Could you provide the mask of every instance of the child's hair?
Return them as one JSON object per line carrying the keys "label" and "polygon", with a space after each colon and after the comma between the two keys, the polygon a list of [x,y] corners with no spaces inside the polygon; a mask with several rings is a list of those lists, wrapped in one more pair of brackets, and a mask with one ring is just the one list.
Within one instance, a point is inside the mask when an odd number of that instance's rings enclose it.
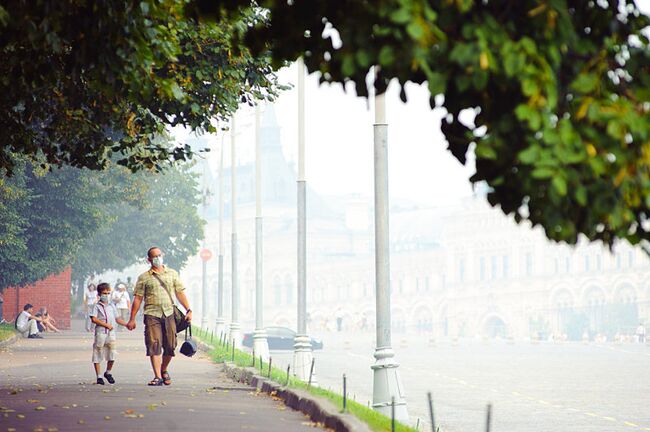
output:
{"label": "child's hair", "polygon": [[97,291],[100,296],[104,291],[109,291],[110,289],[110,284],[105,282],[101,283],[97,286]]}

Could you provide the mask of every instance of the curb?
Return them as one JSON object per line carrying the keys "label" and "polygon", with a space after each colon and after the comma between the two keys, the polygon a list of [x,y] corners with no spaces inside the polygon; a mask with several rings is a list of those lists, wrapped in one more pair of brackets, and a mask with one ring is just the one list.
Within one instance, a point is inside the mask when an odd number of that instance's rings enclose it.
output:
{"label": "curb", "polygon": [[283,400],[288,407],[308,415],[313,422],[320,423],[337,432],[372,432],[366,424],[350,414],[342,413],[328,400],[299,389],[290,389],[257,374],[259,370],[252,368],[245,368],[239,367],[229,362],[224,362],[224,369],[227,375],[233,380],[250,385],[260,391]]}
{"label": "curb", "polygon": [[3,348],[7,346],[11,345],[17,341],[19,335],[16,334],[3,341],[0,341],[0,348]]}

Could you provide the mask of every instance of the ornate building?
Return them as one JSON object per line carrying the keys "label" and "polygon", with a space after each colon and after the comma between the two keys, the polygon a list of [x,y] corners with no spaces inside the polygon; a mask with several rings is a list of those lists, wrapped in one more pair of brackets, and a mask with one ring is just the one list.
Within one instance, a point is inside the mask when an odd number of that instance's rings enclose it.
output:
{"label": "ornate building", "polygon": [[[477,195],[446,208],[424,209],[392,199],[391,212],[391,257],[392,323],[395,332],[423,332],[435,337],[474,337],[478,335],[523,338],[563,334],[578,340],[585,334],[631,334],[639,322],[650,321],[650,260],[640,249],[621,243],[611,252],[599,245],[583,242],[575,247],[548,242],[540,230],[517,224],[498,210],[490,207],[483,196]],[[372,330],[374,325],[374,274],[372,198],[356,196],[325,197],[308,188],[308,264],[307,277],[309,325],[312,330],[332,329],[334,316],[342,316],[345,328]],[[265,323],[296,327],[296,176],[293,167],[283,156],[278,125],[272,107],[265,112],[262,122]],[[245,331],[254,326],[254,220],[255,214],[254,163],[238,166],[238,218],[240,254],[239,258],[242,324]],[[224,233],[225,237],[224,278],[224,311],[230,316],[230,169],[224,173],[225,190]],[[195,256],[181,272],[188,285],[195,313],[200,311],[201,263]],[[216,253],[218,241],[218,221],[215,199],[208,210],[206,246]],[[215,258],[208,265],[210,323],[216,318],[217,263]]]}

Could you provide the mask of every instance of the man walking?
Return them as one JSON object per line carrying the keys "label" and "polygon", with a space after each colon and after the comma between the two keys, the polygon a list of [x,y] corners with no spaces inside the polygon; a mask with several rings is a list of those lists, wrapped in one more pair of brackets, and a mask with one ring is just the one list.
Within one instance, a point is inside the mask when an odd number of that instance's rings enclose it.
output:
{"label": "man walking", "polygon": [[177,272],[163,265],[163,253],[159,247],[151,247],[147,253],[147,258],[151,265],[150,269],[139,276],[135,286],[130,318],[127,327],[130,331],[136,328],[135,317],[144,299],[144,316],[146,355],[150,357],[154,378],[147,384],[152,386],[171,385],[171,378],[168,369],[177,345],[176,328],[173,311],[173,293],[186,311],[186,320],[191,321],[192,313],[186,296],[184,292],[184,287]]}

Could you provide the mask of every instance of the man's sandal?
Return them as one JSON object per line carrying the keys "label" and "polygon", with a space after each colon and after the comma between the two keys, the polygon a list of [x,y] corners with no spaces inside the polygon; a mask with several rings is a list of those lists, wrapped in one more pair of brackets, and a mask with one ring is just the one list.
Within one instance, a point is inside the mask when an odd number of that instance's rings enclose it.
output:
{"label": "man's sandal", "polygon": [[170,373],[169,375],[168,371],[163,371],[161,374],[164,385],[171,385],[172,381],[171,380]]}
{"label": "man's sandal", "polygon": [[163,380],[160,378],[156,377],[150,381],[147,385],[150,386],[162,386],[163,384]]}

